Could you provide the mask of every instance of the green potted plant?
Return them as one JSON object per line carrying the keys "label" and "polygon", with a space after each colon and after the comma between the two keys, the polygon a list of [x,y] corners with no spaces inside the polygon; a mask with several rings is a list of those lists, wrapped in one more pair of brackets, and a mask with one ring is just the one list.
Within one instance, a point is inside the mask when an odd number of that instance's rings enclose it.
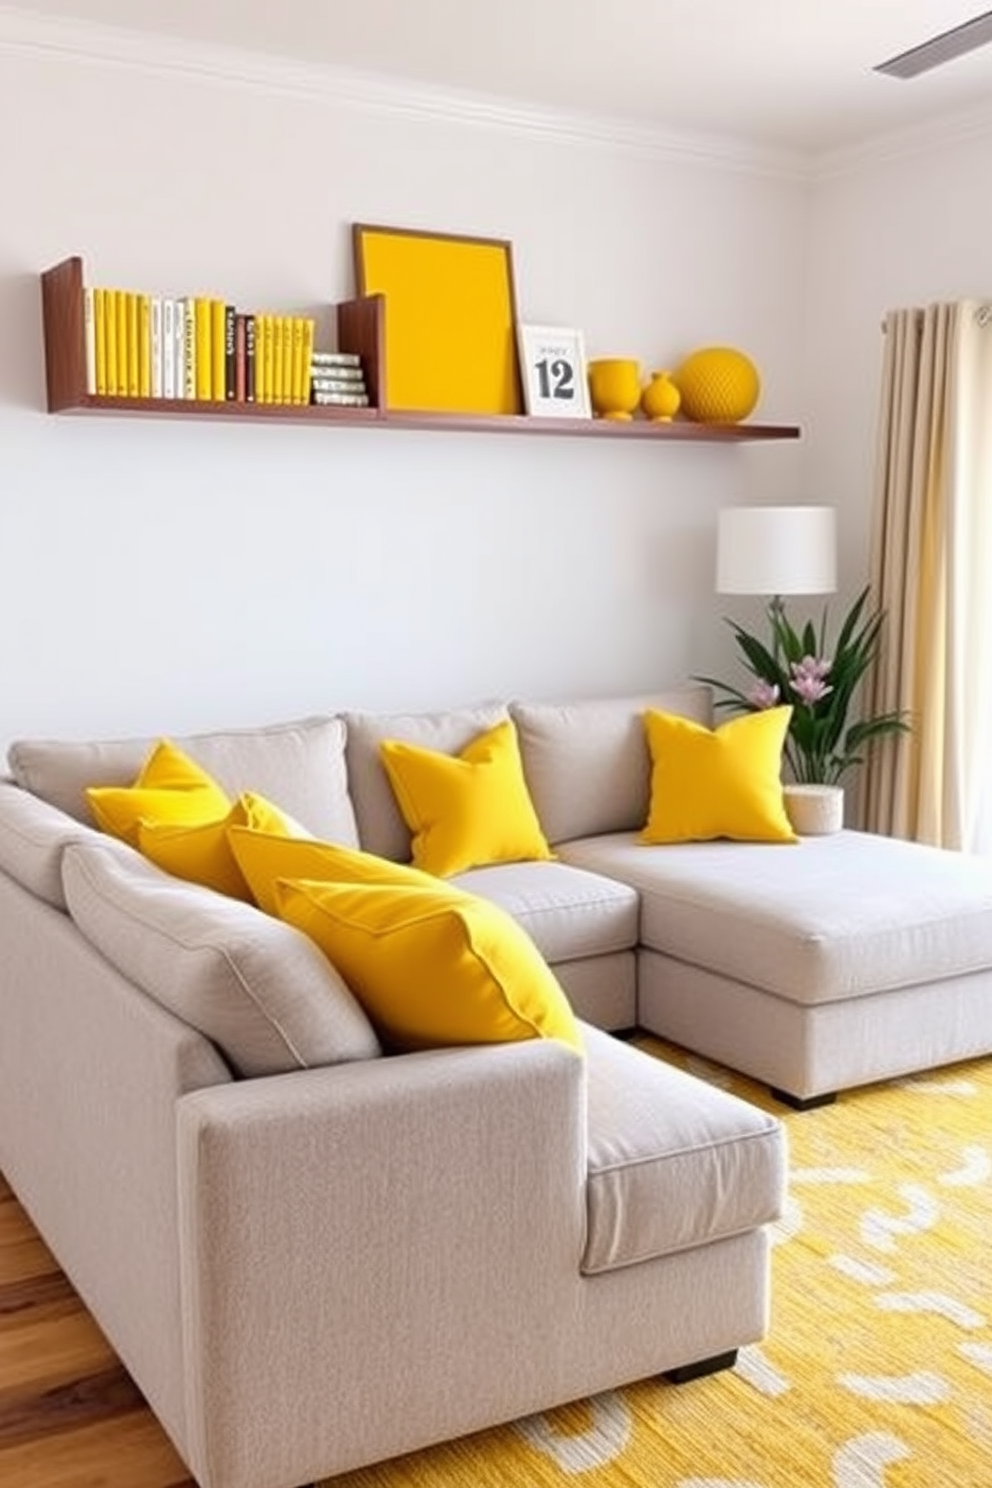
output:
{"label": "green potted plant", "polygon": [[808,797],[822,792],[810,792],[804,788],[840,787],[849,770],[863,763],[871,743],[883,736],[909,732],[909,723],[901,709],[849,720],[861,680],[878,656],[885,612],[868,608],[869,588],[864,588],[844,619],[833,645],[827,640],[828,613],[825,607],[818,630],[810,620],[798,631],[789,620],[780,597],[769,604],[770,644],[766,644],[733,620],[728,620],[752,684],[741,687],[710,677],[698,677],[716,690],[715,708],[738,713],[787,704],[793,707],[783,753],[790,780]]}

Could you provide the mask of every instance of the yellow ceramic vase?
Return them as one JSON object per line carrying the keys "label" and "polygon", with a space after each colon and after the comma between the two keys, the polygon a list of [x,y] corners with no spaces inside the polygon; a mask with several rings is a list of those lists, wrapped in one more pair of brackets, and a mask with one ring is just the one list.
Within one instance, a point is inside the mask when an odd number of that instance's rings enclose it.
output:
{"label": "yellow ceramic vase", "polygon": [[600,417],[620,421],[629,421],[641,402],[640,365],[636,359],[622,358],[592,359],[587,366],[591,400],[594,411]]}
{"label": "yellow ceramic vase", "polygon": [[678,411],[681,403],[681,395],[678,388],[671,379],[671,374],[667,371],[654,371],[641,396],[641,409],[651,421],[669,422]]}
{"label": "yellow ceramic vase", "polygon": [[760,393],[760,377],[756,366],[745,353],[731,347],[704,347],[691,353],[673,375],[681,394],[681,411],[688,419],[704,423],[735,423],[747,418],[757,404]]}

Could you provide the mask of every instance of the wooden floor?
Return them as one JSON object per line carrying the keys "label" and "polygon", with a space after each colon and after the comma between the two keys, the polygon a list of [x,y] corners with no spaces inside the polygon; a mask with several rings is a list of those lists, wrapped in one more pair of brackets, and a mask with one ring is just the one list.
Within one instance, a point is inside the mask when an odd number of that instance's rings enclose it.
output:
{"label": "wooden floor", "polygon": [[5,1488],[196,1488],[180,1459],[0,1174],[0,1483]]}

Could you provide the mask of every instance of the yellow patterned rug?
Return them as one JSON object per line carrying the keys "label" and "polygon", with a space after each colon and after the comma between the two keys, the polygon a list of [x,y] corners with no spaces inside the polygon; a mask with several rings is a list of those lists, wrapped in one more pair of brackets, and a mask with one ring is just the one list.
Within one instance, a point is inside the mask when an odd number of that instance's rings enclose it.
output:
{"label": "yellow patterned rug", "polygon": [[652,1380],[327,1481],[334,1488],[649,1488],[992,1488],[992,1061],[979,1061],[842,1095],[836,1105],[802,1114],[787,1112],[754,1083],[653,1040],[641,1039],[641,1046],[782,1115],[788,1128],[791,1162],[790,1200],[773,1248],[772,1330],[763,1344],[742,1350],[735,1370],[678,1387]]}

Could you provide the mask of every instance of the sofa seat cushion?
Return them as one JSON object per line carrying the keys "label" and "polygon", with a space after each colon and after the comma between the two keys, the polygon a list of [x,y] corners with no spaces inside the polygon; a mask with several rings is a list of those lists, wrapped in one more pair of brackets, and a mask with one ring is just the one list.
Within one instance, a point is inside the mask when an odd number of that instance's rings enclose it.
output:
{"label": "sofa seat cushion", "polygon": [[586,1275],[602,1272],[691,1248],[751,1230],[778,1217],[784,1201],[787,1157],[784,1127],[770,1114],[599,1030],[584,1026],[588,1075],[587,1241],[581,1268]]}
{"label": "sofa seat cushion", "polygon": [[562,854],[575,864],[622,879],[641,893],[641,943],[650,949],[803,1004],[816,1004],[968,974],[992,966],[992,862],[906,841],[852,831],[827,836],[805,838],[797,845],[716,842],[647,848],[623,833],[570,845]]}
{"label": "sofa seat cushion", "polygon": [[528,932],[547,962],[554,964],[631,949],[638,943],[639,899],[635,889],[609,878],[558,862],[530,862],[476,868],[453,877],[450,882],[499,905]]}
{"label": "sofa seat cushion", "polygon": [[340,975],[306,936],[248,904],[172,877],[143,859],[137,851],[111,838],[68,844],[63,853],[63,882],[68,909],[80,931],[115,967],[151,997],[213,1041],[235,1072],[246,1076],[272,1074],[366,1059],[382,1052],[372,1027]]}
{"label": "sofa seat cushion", "polygon": [[[233,798],[248,790],[263,795],[314,834],[357,847],[357,831],[345,768],[345,725],[339,717],[319,716],[268,726],[171,737]],[[85,793],[88,786],[131,786],[156,741],[153,737],[105,741],[19,740],[10,745],[8,757],[11,776],[20,785],[88,825],[92,820]]]}

